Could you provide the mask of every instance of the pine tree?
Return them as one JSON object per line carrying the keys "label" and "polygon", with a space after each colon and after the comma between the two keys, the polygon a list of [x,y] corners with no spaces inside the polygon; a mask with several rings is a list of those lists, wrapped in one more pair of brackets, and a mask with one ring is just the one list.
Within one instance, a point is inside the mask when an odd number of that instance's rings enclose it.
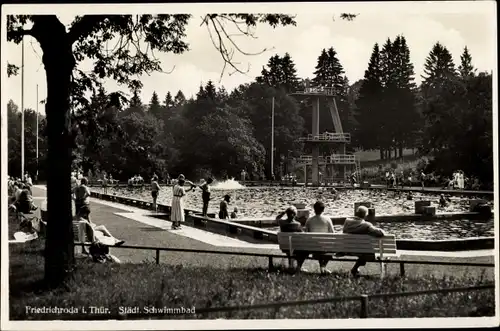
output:
{"label": "pine tree", "polygon": [[332,81],[329,78],[331,74],[330,65],[329,59],[325,49],[322,49],[320,56],[318,57],[317,64],[315,68],[314,77],[312,81],[313,86],[316,87],[324,86],[325,87],[333,87],[328,84]]}
{"label": "pine tree", "polygon": [[180,90],[179,90],[176,95],[174,99],[174,102],[175,106],[181,106],[185,104],[186,103],[186,99],[182,91]]}
{"label": "pine tree", "polygon": [[466,88],[459,80],[451,54],[448,49],[439,43],[436,43],[429,54],[424,65],[424,79],[421,84],[422,106],[422,114],[425,120],[424,132],[422,144],[423,152],[427,153],[433,150],[440,150],[447,145],[445,136],[454,134],[453,126],[450,122],[454,121],[456,116],[458,116],[462,109],[467,108],[467,100],[463,99],[462,91]]}
{"label": "pine tree", "polygon": [[466,45],[461,56],[461,63],[458,69],[462,78],[465,79],[475,76],[475,73],[477,69],[474,68],[472,64],[472,58],[467,47]]}
{"label": "pine tree", "polygon": [[361,146],[365,149],[369,149],[380,148],[379,137],[378,131],[379,131],[381,120],[380,114],[382,111],[381,97],[383,92],[382,81],[382,68],[381,53],[377,42],[373,48],[367,69],[364,74],[364,78],[359,93],[359,97],[356,103],[358,110],[358,114],[357,119],[359,123],[359,130],[358,139]]}
{"label": "pine tree", "polygon": [[297,76],[295,65],[289,54],[287,52],[282,58],[278,55],[272,56],[269,60],[266,68],[264,67],[261,72],[261,76],[257,77],[256,82],[277,88],[283,88],[287,92],[293,92],[300,88],[300,82]]}
{"label": "pine tree", "polygon": [[396,75],[396,84],[395,95],[391,96],[396,99],[396,108],[394,114],[395,118],[393,130],[393,140],[399,151],[399,157],[402,157],[404,147],[414,147],[415,143],[416,133],[420,125],[420,117],[416,108],[416,85],[414,81],[414,67],[410,59],[410,51],[404,36],[397,36],[393,45],[394,63],[394,67]]}
{"label": "pine tree", "polygon": [[300,88],[299,78],[297,76],[297,71],[295,67],[295,64],[288,53],[286,53],[281,60],[281,66],[283,81],[283,85],[287,92],[294,92]]}
{"label": "pine tree", "polygon": [[324,48],[318,58],[318,62],[314,74],[315,76],[312,81],[314,86],[318,86],[329,87],[333,88],[336,93],[340,95],[345,95],[346,83],[345,72],[342,65],[337,57],[337,54],[333,47],[330,47],[327,52]]}
{"label": "pine tree", "polygon": [[167,92],[164,102],[164,104],[163,106],[167,109],[165,110],[169,110],[174,107],[175,104],[172,96],[170,92],[171,91]]}
{"label": "pine tree", "polygon": [[450,79],[456,78],[456,71],[452,56],[448,49],[440,43],[438,41],[433,47],[426,60],[424,66],[424,75],[422,75],[423,80],[422,84],[424,88],[436,87],[440,86]]}
{"label": "pine tree", "polygon": [[138,90],[134,90],[133,95],[133,96],[130,101],[130,107],[142,107],[142,100],[141,100],[139,95]]}
{"label": "pine tree", "polygon": [[158,94],[154,91],[150,102],[149,105],[149,112],[154,116],[158,118],[160,117],[162,112],[162,108],[159,99]]}
{"label": "pine tree", "polygon": [[[314,74],[315,75],[312,81],[312,85],[318,87],[328,87],[333,89],[336,102],[344,132],[348,132],[354,129],[356,122],[353,115],[353,109],[351,109],[348,96],[349,87],[349,83],[342,65],[337,57],[337,52],[331,47],[327,50],[323,49],[319,57]],[[320,104],[320,132],[325,131],[333,132],[335,130],[328,105],[325,101]]]}

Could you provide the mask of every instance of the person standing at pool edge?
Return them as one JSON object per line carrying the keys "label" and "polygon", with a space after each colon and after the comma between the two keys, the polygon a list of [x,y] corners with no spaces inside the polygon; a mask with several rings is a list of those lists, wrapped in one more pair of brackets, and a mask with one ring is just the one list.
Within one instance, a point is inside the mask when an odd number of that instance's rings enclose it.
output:
{"label": "person standing at pool edge", "polygon": [[206,217],[208,212],[208,206],[210,199],[211,192],[210,188],[210,184],[212,184],[213,180],[212,178],[208,178],[206,182],[203,183],[200,187],[202,191],[202,197],[203,205],[202,214],[205,218]]}
{"label": "person standing at pool edge", "polygon": [[157,200],[160,188],[159,184],[158,183],[158,177],[154,174],[151,181],[151,193],[153,200],[153,209],[156,213],[157,211]]}
{"label": "person standing at pool edge", "polygon": [[186,190],[183,187],[186,181],[185,176],[181,174],[178,178],[177,182],[173,188],[173,194],[171,208],[171,213],[170,217],[172,222],[172,229],[176,230],[181,228],[181,224],[185,219],[183,198],[185,194],[193,189],[193,184],[190,189]]}

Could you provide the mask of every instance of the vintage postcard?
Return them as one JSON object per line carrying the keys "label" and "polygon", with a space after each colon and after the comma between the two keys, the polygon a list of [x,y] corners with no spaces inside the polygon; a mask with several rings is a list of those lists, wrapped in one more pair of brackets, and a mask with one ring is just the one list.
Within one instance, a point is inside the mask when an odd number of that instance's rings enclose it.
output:
{"label": "vintage postcard", "polygon": [[498,114],[496,1],[407,2],[236,3],[12,4],[2,6],[1,217],[1,329],[6,330],[260,329],[265,328],[299,329],[498,326]]}

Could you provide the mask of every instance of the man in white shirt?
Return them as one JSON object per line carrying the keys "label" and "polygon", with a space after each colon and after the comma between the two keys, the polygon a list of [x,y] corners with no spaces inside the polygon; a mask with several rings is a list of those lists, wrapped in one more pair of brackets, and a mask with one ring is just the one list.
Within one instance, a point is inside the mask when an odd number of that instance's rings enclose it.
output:
{"label": "man in white shirt", "polygon": [[[306,221],[305,226],[305,232],[324,233],[334,233],[334,229],[333,224],[330,218],[321,214],[324,212],[325,206],[321,201],[317,201],[313,206],[315,213],[315,215],[311,217]],[[331,258],[326,255],[313,252],[313,256],[319,261],[320,267],[320,272],[324,274],[331,273],[325,268]]]}

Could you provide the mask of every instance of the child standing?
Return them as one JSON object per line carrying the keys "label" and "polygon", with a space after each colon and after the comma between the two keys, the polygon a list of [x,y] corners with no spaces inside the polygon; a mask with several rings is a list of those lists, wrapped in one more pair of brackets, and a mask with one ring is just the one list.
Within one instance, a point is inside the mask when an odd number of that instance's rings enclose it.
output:
{"label": "child standing", "polygon": [[213,178],[208,178],[200,187],[202,191],[202,197],[203,205],[202,214],[205,218],[206,217],[208,212],[208,206],[210,199],[211,192],[210,188],[210,184],[213,182]]}
{"label": "child standing", "polygon": [[159,184],[158,183],[158,178],[155,174],[152,178],[151,183],[151,193],[153,200],[153,209],[156,213],[157,211],[157,200],[160,188]]}

